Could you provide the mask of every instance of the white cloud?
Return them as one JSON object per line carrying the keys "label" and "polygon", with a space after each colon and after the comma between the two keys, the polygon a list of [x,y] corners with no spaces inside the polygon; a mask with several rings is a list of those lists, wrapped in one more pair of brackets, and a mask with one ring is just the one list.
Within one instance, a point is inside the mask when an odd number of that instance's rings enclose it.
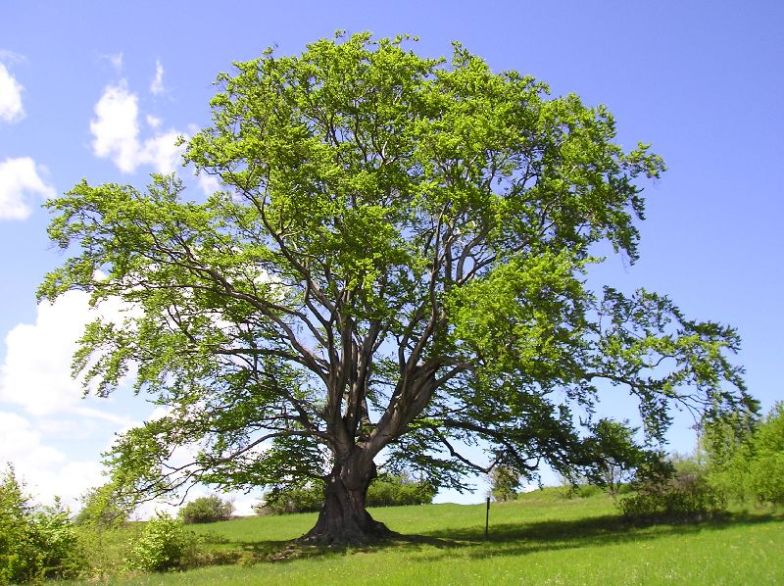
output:
{"label": "white cloud", "polygon": [[201,173],[197,175],[197,180],[200,187],[205,194],[209,195],[219,190],[221,186],[220,182],[215,176],[209,175],[205,173]]}
{"label": "white cloud", "polygon": [[66,458],[60,451],[40,444],[40,434],[34,430],[30,422],[25,418],[15,413],[0,411],[0,462],[23,462],[28,459],[33,460],[42,465],[47,465],[64,462]]}
{"label": "white cloud", "polygon": [[4,49],[0,49],[0,60],[5,61],[3,62],[14,64],[25,63],[27,60],[25,56],[10,50]]}
{"label": "white cloud", "polygon": [[120,169],[125,172],[132,172],[137,166],[137,152],[139,148],[138,139],[139,130],[137,122],[138,111],[137,96],[127,91],[124,84],[116,86],[108,86],[94,108],[97,118],[91,121],[90,129],[94,137],[93,146],[94,154],[100,157],[111,157]]}
{"label": "white cloud", "polygon": [[[50,503],[55,495],[62,497],[65,504],[75,511],[80,507],[79,498],[88,489],[106,482],[97,452],[110,448],[115,438],[110,431],[125,431],[141,423],[137,413],[131,414],[125,406],[97,398],[83,399],[81,386],[71,378],[70,367],[71,357],[85,324],[99,313],[106,319],[120,320],[126,314],[119,303],[104,303],[97,309],[89,309],[87,293],[72,291],[61,295],[54,304],[39,304],[35,323],[17,325],[7,334],[5,359],[0,366],[0,468],[7,462],[13,463],[18,476],[27,482],[27,490],[38,503]],[[234,499],[236,514],[252,514],[252,506],[259,496],[234,493],[222,497]],[[174,451],[173,462],[186,463],[198,452],[198,446],[183,446]],[[157,508],[173,512],[177,509],[159,501],[142,506],[136,515],[147,519]],[[159,405],[152,409],[145,420],[152,420],[167,415],[171,409]],[[195,487],[190,496],[210,493],[208,487]]]}
{"label": "white cloud", "polygon": [[151,82],[149,87],[149,91],[154,95],[158,95],[164,92],[165,90],[163,81],[164,69],[160,61],[161,60],[156,60],[156,65],[154,78]]}
{"label": "white cloud", "polygon": [[29,420],[15,413],[0,410],[0,464],[12,463],[18,478],[26,483],[26,492],[33,495],[35,500],[42,504],[50,504],[55,496],[60,496],[66,505],[74,508],[78,508],[78,498],[89,488],[102,483],[102,467],[97,461],[70,459],[60,450],[47,445],[42,435]]}
{"label": "white cloud", "polygon": [[118,52],[120,53],[107,54],[100,56],[109,61],[112,66],[117,74],[121,74],[123,67],[123,60],[124,56],[122,52]]}
{"label": "white cloud", "polygon": [[22,119],[25,114],[22,102],[22,95],[23,88],[11,74],[2,62],[0,65],[0,119],[9,122],[15,122]]}
{"label": "white cloud", "polygon": [[148,114],[146,117],[146,121],[149,127],[153,129],[159,129],[163,121],[158,117]]}
{"label": "white cloud", "polygon": [[[124,173],[134,173],[141,165],[150,165],[156,172],[167,174],[174,172],[181,163],[184,146],[177,144],[180,137],[187,138],[200,130],[196,125],[188,125],[186,132],[180,132],[174,129],[163,131],[163,119],[150,113],[144,114],[144,122],[152,135],[145,139],[141,139],[139,96],[128,89],[127,83],[124,79],[117,83],[106,86],[94,108],[95,116],[90,123],[90,129],[93,136],[92,148],[95,155],[101,158],[108,158]],[[196,176],[197,183],[204,194],[209,195],[220,189],[220,183],[216,178],[202,173]],[[154,93],[164,91],[162,79],[164,69],[158,60],[156,64],[156,75],[149,89]]]}
{"label": "white cloud", "polygon": [[163,133],[159,133],[155,121],[160,127],[160,120],[154,117],[148,117],[147,122],[157,131],[155,135],[143,141],[140,139],[138,95],[128,90],[126,82],[122,80],[119,84],[107,86],[94,109],[96,117],[90,122],[90,129],[93,136],[93,151],[96,156],[111,159],[121,171],[128,173],[134,172],[140,165],[150,165],[159,173],[172,173],[180,159],[182,147],[176,145],[179,133],[173,130]]}
{"label": "white cloud", "polygon": [[176,144],[180,135],[177,131],[170,131],[163,134],[160,134],[145,141],[140,152],[140,161],[152,165],[157,172],[167,174],[172,173],[176,168],[181,158],[183,147]]}
{"label": "white cloud", "polygon": [[88,294],[80,291],[72,291],[64,294],[53,304],[44,301],[38,307],[35,324],[19,324],[6,335],[6,358],[0,366],[0,401],[20,406],[29,414],[39,417],[61,414],[73,414],[87,418],[107,421],[117,425],[125,425],[130,421],[125,415],[113,413],[105,408],[110,405],[102,399],[82,400],[82,386],[71,377],[71,363],[78,339],[83,333],[85,325],[100,315],[106,319],[121,320],[123,313],[118,302],[102,304],[100,310],[91,309],[88,304]]}
{"label": "white cloud", "polygon": [[46,198],[55,196],[55,190],[42,179],[38,171],[41,167],[37,165],[32,158],[26,157],[10,158],[0,162],[0,220],[21,220],[29,217],[32,211],[29,201],[37,195]]}
{"label": "white cloud", "polygon": [[[0,470],[4,469],[6,462],[13,465],[18,478],[25,483],[25,490],[38,504],[50,504],[55,496],[61,497],[66,505],[74,512],[80,508],[80,497],[89,489],[103,484],[106,480],[104,467],[98,462],[98,453],[77,455],[63,445],[60,438],[80,423],[74,419],[59,420],[60,424],[53,430],[50,423],[39,419],[31,420],[12,412],[0,410]],[[259,491],[248,494],[236,491],[220,496],[233,502],[235,515],[254,515],[252,508],[260,499]],[[134,516],[140,519],[150,518],[158,511],[176,514],[178,507],[170,501],[178,501],[176,495],[172,495],[172,499],[159,499],[141,505]],[[214,493],[209,487],[198,485],[188,492],[188,500]],[[194,448],[185,447],[176,450],[175,459],[183,463],[198,451]],[[108,442],[105,433],[102,437],[92,429],[92,445],[108,449],[114,441]],[[147,420],[156,418],[152,414]]]}

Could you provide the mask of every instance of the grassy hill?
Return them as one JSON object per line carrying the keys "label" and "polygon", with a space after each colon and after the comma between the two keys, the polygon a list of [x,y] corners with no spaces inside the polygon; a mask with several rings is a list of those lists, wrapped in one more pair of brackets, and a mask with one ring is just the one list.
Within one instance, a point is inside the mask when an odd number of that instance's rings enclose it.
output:
{"label": "grassy hill", "polygon": [[127,577],[121,584],[287,584],[403,584],[407,586],[431,584],[784,584],[784,520],[780,514],[758,511],[722,520],[691,524],[629,525],[621,519],[611,500],[602,494],[586,498],[565,498],[563,491],[551,489],[529,493],[515,502],[492,504],[489,540],[484,539],[484,506],[438,505],[375,509],[371,513],[394,530],[418,537],[404,537],[392,543],[368,549],[333,550],[312,548],[298,549],[286,543],[312,527],[315,514],[249,518],[194,527],[206,536],[210,548],[238,560],[236,565],[213,566],[181,573]]}

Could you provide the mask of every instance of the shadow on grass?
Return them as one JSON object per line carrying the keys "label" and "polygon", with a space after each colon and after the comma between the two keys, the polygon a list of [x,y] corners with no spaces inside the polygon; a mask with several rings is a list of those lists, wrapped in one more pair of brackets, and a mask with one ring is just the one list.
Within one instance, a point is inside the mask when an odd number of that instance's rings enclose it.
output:
{"label": "shadow on grass", "polygon": [[[492,556],[516,556],[539,552],[620,544],[630,542],[650,541],[669,536],[695,534],[706,531],[718,531],[734,527],[741,527],[782,521],[782,515],[766,515],[728,514],[719,518],[703,521],[630,521],[619,515],[610,515],[585,519],[561,521],[557,520],[515,524],[509,523],[491,526],[489,536],[485,538],[484,529],[479,527],[431,532],[426,535],[433,539],[450,540],[467,549],[464,555],[477,558]],[[431,555],[418,558],[424,561],[431,561],[444,555],[435,552]]]}
{"label": "shadow on grass", "polygon": [[711,520],[698,522],[631,522],[618,515],[612,515],[574,520],[490,525],[490,535],[485,540],[483,527],[434,531],[418,535],[398,535],[388,540],[364,547],[345,547],[306,545],[293,541],[253,541],[211,542],[225,553],[217,563],[233,563],[286,562],[302,559],[387,551],[411,552],[429,550],[428,554],[415,557],[417,561],[430,562],[456,553],[473,558],[483,558],[489,556],[517,556],[539,552],[648,541],[673,535],[686,535],[782,521],[782,514],[757,515],[735,514]]}

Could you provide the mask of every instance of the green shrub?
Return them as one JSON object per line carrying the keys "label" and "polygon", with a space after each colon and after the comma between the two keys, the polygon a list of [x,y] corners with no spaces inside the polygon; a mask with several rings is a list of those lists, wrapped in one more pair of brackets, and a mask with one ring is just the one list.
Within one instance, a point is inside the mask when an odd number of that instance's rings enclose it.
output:
{"label": "green shrub", "polygon": [[502,465],[497,465],[489,475],[491,484],[490,494],[496,502],[505,502],[517,499],[518,490],[520,483],[520,475],[513,467]]}
{"label": "green shrub", "polygon": [[128,519],[134,507],[131,501],[119,494],[114,485],[110,483],[90,490],[82,497],[82,508],[73,521],[78,525],[91,525],[102,528],[111,528],[123,525]]}
{"label": "green shrub", "polygon": [[266,495],[264,501],[253,509],[259,514],[285,514],[305,512],[314,512],[320,510],[324,500],[324,489],[323,484],[314,482],[304,486],[286,488],[272,491]]}
{"label": "green shrub", "polygon": [[68,510],[63,508],[57,498],[53,506],[43,508],[34,512],[30,520],[32,539],[37,551],[41,552],[41,568],[46,578],[66,578],[76,576],[85,566],[85,558],[79,547],[79,543],[76,531],[70,520],[70,514]]}
{"label": "green shrub", "polygon": [[147,522],[141,532],[132,550],[130,564],[133,569],[158,572],[175,569],[186,569],[197,565],[200,551],[201,539],[193,532],[184,528],[182,522],[160,514],[158,517]]}
{"label": "green shrub", "polygon": [[27,520],[29,509],[26,499],[14,475],[13,470],[9,469],[5,474],[0,485],[0,584],[5,584],[11,581],[22,581],[19,577],[26,573],[26,558],[28,553],[23,546],[28,543],[29,526]]}
{"label": "green shrub", "polygon": [[142,528],[140,523],[129,524],[123,527],[107,527],[92,523],[78,524],[73,525],[78,537],[80,550],[84,553],[85,565],[80,573],[79,578],[86,583],[97,584],[105,584],[121,574],[128,569],[131,551]]}
{"label": "green shrub", "polygon": [[[585,482],[584,484],[572,485],[569,487],[568,496],[571,498],[577,497],[578,498],[588,498],[605,492],[605,487]],[[615,484],[612,489],[608,488],[609,493],[614,495],[618,493],[618,488]]]}
{"label": "green shrub", "polygon": [[0,584],[39,581],[48,578],[69,578],[77,576],[86,563],[79,547],[76,533],[69,520],[69,514],[56,499],[55,505],[36,509],[28,504],[28,499],[14,474],[13,469],[9,468],[0,481]]}
{"label": "green shrub", "polygon": [[[379,507],[424,504],[431,503],[437,491],[433,486],[424,481],[416,481],[404,474],[399,475],[381,474],[370,484],[366,497],[366,506]],[[324,485],[319,482],[312,482],[304,486],[284,488],[272,491],[266,495],[264,501],[254,508],[257,514],[284,514],[319,511],[324,501]]]}
{"label": "green shrub", "polygon": [[784,504],[784,402],[776,404],[769,414],[762,420],[756,429],[750,441],[752,457],[749,463],[749,488],[751,493],[758,501],[780,505]]}
{"label": "green shrub", "polygon": [[625,516],[632,518],[678,520],[698,519],[707,516],[714,515],[725,508],[726,503],[708,482],[705,468],[693,459],[679,459],[672,462],[664,463],[642,474],[632,485],[632,492],[621,499],[620,506]]}
{"label": "green shrub", "polygon": [[414,505],[431,503],[436,493],[434,487],[427,482],[414,480],[405,475],[397,475],[381,474],[369,486],[366,498],[366,505],[376,507]]}
{"label": "green shrub", "polygon": [[752,501],[777,505],[784,504],[784,403],[777,403],[768,415],[760,420],[739,414],[732,414],[708,421],[701,436],[701,444],[707,463],[709,484],[726,499],[742,503]]}
{"label": "green shrub", "polygon": [[211,496],[198,498],[186,504],[179,512],[179,517],[185,524],[204,523],[208,523],[230,519],[233,510],[233,506],[231,502],[221,500],[218,496]]}

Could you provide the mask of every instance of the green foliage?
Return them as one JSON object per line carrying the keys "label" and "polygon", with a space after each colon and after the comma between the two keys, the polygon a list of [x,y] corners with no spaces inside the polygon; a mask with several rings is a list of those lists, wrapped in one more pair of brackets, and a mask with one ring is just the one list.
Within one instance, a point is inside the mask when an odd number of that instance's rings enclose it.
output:
{"label": "green foliage", "polygon": [[520,483],[520,474],[510,466],[498,465],[490,473],[490,480],[491,484],[490,491],[492,498],[497,502],[504,502],[516,499],[518,490]]}
{"label": "green foliage", "polygon": [[[585,483],[586,484],[570,485],[568,495],[571,497],[588,498],[604,493],[603,487],[599,486],[595,484]],[[617,491],[615,492],[610,491],[610,494],[614,496]]]}
{"label": "green foliage", "polygon": [[754,434],[751,442],[753,455],[749,463],[749,476],[750,490],[757,500],[784,506],[784,403],[777,403],[766,418],[761,421]]}
{"label": "green foliage", "polygon": [[58,499],[53,506],[37,508],[30,506],[22,487],[16,478],[13,469],[9,468],[0,479],[0,584],[37,581],[49,578],[67,578],[76,576],[84,566],[83,552],[79,548],[77,535],[70,523],[68,511],[62,508]]}
{"label": "green foliage", "polygon": [[79,576],[82,581],[93,583],[108,583],[112,577],[118,576],[128,569],[128,562],[131,558],[131,551],[142,526],[137,523],[128,523],[120,525],[103,525],[89,521],[82,524],[75,524],[80,548],[84,555],[84,566]]}
{"label": "green foliage", "polygon": [[[415,480],[405,473],[396,475],[384,473],[375,478],[371,483],[366,494],[366,506],[375,507],[383,507],[427,504],[431,503],[437,491],[436,487],[425,481]],[[324,488],[322,483],[313,482],[304,485],[285,488],[270,492],[256,509],[258,514],[283,514],[320,511],[324,501]]]}
{"label": "green foliage", "polygon": [[197,534],[184,528],[181,522],[159,514],[158,517],[147,522],[144,526],[133,547],[130,563],[132,568],[148,571],[159,572],[176,569],[186,569],[195,565],[199,558],[200,548],[202,541]]}
{"label": "green foliage", "polygon": [[367,491],[366,502],[367,506],[379,507],[430,504],[438,489],[428,482],[415,480],[405,474],[396,475],[388,474],[381,474],[372,481]]}
{"label": "green foliage", "polygon": [[259,514],[272,514],[276,515],[305,512],[314,512],[320,510],[324,501],[324,483],[312,482],[304,484],[275,489],[266,494],[263,501],[253,508]]}
{"label": "green foliage", "polygon": [[30,519],[31,511],[21,487],[15,477],[13,469],[9,468],[4,474],[0,486],[0,584],[5,584],[9,582],[23,582],[33,578],[37,575],[34,560],[37,556],[30,542]]}
{"label": "green foliage", "polygon": [[201,497],[189,502],[181,508],[178,514],[180,519],[186,524],[203,523],[208,523],[230,519],[233,509],[232,503],[228,501],[224,501],[214,494],[213,496]]}
{"label": "green foliage", "polygon": [[740,503],[745,503],[752,499],[753,493],[751,482],[750,467],[754,457],[752,443],[753,436],[758,423],[757,418],[741,413],[731,413],[716,417],[709,417],[704,418],[698,449],[707,471],[707,479],[713,490],[725,500]]}
{"label": "green foliage", "polygon": [[9,468],[4,474],[0,486],[0,585],[12,581],[24,581],[22,577],[30,573],[28,569],[26,560],[29,556],[25,546],[27,542],[29,531],[29,524],[28,520],[30,513],[29,506],[20,486],[14,475],[13,470]]}
{"label": "green foliage", "polygon": [[90,490],[82,497],[82,508],[73,521],[78,525],[88,525],[103,529],[117,527],[123,525],[128,519],[133,510],[133,504],[119,493],[113,483],[109,483]]}
{"label": "green foliage", "polygon": [[669,461],[652,462],[640,471],[634,481],[631,493],[620,499],[620,507],[626,517],[643,519],[688,520],[703,518],[724,511],[727,504],[718,493],[709,484],[705,467],[693,458],[677,458]]}
{"label": "green foliage", "polygon": [[727,416],[706,421],[701,442],[709,471],[709,482],[728,499],[741,503],[752,501],[760,503],[784,504],[784,403],[777,403],[764,419],[740,419],[736,416]]}
{"label": "green foliage", "polygon": [[77,534],[70,521],[70,513],[56,500],[54,505],[41,508],[34,513],[31,520],[31,532],[32,540],[39,555],[39,561],[42,571],[40,575],[49,578],[67,578],[77,576],[85,565],[84,554],[80,549]]}
{"label": "green foliage", "polygon": [[[302,485],[328,474],[345,477],[347,487],[365,485],[382,450],[391,466],[409,467],[434,485],[465,488],[464,473],[487,470],[457,448],[478,443],[529,477],[543,460],[558,469],[596,464],[580,415],[593,412],[601,388],[613,386],[637,399],[648,441],[663,439],[673,403],[723,412],[753,407],[738,366],[730,360],[741,344],[733,327],[687,319],[670,298],[641,289],[627,296],[614,289],[589,290],[586,275],[602,243],[635,261],[645,204],[641,183],[662,173],[664,162],[643,143],[627,150],[617,143],[615,120],[606,107],[585,105],[576,95],[550,96],[547,85],[513,71],[494,72],[488,64],[456,43],[450,60],[425,58],[408,49],[409,38],[377,39],[362,33],[313,42],[298,56],[280,56],[271,50],[219,77],[219,91],[212,100],[213,123],[187,142],[185,160],[220,181],[222,188],[204,201],[192,201],[177,177],[154,176],[148,188],[83,182],[46,204],[52,212],[49,238],[73,254],[40,285],[38,298],[52,300],[72,289],[88,291],[94,304],[116,299],[130,309],[122,319],[88,324],[75,357],[74,370],[84,374],[85,390],[104,396],[116,390],[127,373],[135,373],[134,388],[169,410],[167,415],[122,434],[108,458],[116,481],[149,498],[200,481],[223,489]],[[196,443],[198,456],[184,466],[165,466],[174,449]]]}
{"label": "green foliage", "polygon": [[593,429],[593,434],[585,441],[591,454],[590,459],[594,465],[588,469],[590,479],[592,483],[606,488],[612,496],[616,496],[622,486],[628,483],[633,477],[638,467],[645,465],[653,455],[636,442],[634,437],[637,429],[629,427],[627,422],[620,422],[604,418],[599,420]]}

